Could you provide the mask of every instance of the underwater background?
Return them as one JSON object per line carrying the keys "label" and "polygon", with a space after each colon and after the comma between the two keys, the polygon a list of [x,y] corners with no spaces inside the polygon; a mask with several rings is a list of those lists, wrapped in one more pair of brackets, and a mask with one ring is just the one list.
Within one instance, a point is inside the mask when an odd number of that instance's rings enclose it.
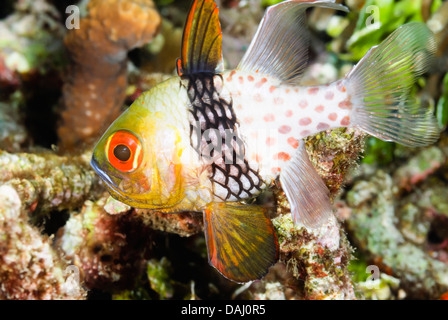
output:
{"label": "underwater background", "polygon": [[[269,207],[280,245],[280,260],[262,280],[242,285],[226,280],[208,265],[201,213],[168,214],[131,208],[110,198],[104,186],[89,164],[93,145],[111,122],[143,92],[175,74],[175,60],[179,57],[183,27],[190,0],[84,0],[77,2],[61,0],[3,0],[0,4],[0,299],[376,299],[387,300],[410,299],[448,299],[448,3],[440,0],[356,0],[336,1],[350,7],[350,14],[318,8],[309,11],[308,24],[312,33],[309,66],[302,81],[303,85],[325,84],[344,77],[371,47],[378,44],[397,28],[410,21],[424,21],[440,43],[433,66],[412,88],[412,96],[435,113],[442,134],[436,144],[422,148],[409,148],[376,139],[354,129],[339,129],[322,132],[306,141],[310,158],[330,190],[338,222],[316,230],[294,227],[285,195],[276,185],[256,200]],[[223,35],[223,52],[226,70],[237,66],[256,31],[266,7],[281,2],[274,0],[222,0],[218,2]]]}

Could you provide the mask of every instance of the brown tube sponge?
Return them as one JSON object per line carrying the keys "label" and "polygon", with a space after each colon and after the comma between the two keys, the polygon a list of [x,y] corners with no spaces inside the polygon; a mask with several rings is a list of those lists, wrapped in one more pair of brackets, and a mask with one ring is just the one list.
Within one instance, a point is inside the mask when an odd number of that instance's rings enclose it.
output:
{"label": "brown tube sponge", "polygon": [[82,147],[93,144],[101,133],[119,114],[124,101],[127,82],[127,52],[148,42],[157,34],[161,22],[161,18],[156,10],[152,0],[91,0],[88,5],[89,15],[80,20],[80,28],[68,31],[64,41],[71,61],[64,80],[63,95],[64,110],[61,114],[61,121],[58,128],[58,134],[60,141],[60,145],[63,150],[75,151]]}

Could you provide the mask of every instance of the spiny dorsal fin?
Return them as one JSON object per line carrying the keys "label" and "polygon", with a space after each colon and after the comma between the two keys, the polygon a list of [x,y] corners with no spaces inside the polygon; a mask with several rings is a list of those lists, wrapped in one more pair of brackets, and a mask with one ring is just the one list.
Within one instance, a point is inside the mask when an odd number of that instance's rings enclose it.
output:
{"label": "spiny dorsal fin", "polygon": [[208,206],[204,211],[204,229],[209,260],[209,263],[219,271],[225,277],[236,282],[246,282],[259,279],[267,273],[270,266],[274,264],[278,258],[278,242],[272,222],[267,216],[263,207],[254,205],[249,206],[247,205],[228,203],[215,203]]}
{"label": "spiny dorsal fin", "polygon": [[308,157],[303,140],[300,139],[298,148],[286,167],[282,171],[280,177],[280,181],[283,189],[288,199],[291,209],[292,216],[295,224],[300,223],[311,228],[316,228],[325,223],[332,214],[332,210],[329,195],[329,191],[322,179],[318,174]]}
{"label": "spiny dorsal fin", "polygon": [[250,45],[248,50],[239,65],[238,69],[251,72],[259,73],[271,76],[279,80],[284,84],[298,84],[307,64],[308,58],[309,32],[306,27],[306,18],[305,13],[306,9],[314,6],[335,9],[345,11],[349,11],[346,7],[331,1],[315,1],[305,2],[302,0],[292,0],[282,2],[268,8]]}
{"label": "spiny dorsal fin", "polygon": [[208,73],[215,73],[215,71],[222,61],[222,37],[221,28],[219,20],[219,10],[213,0],[195,0],[190,9],[184,29],[182,43],[181,58],[177,60],[177,71],[179,76],[203,72]]}

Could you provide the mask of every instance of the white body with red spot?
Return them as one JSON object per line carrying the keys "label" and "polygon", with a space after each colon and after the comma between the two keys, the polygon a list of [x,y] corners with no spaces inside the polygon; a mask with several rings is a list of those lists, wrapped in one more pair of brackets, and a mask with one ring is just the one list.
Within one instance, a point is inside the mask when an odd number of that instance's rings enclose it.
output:
{"label": "white body with red spot", "polygon": [[259,169],[262,176],[267,182],[277,177],[284,165],[291,159],[299,144],[298,140],[325,130],[349,126],[350,122],[351,103],[342,80],[329,85],[308,87],[280,85],[275,79],[241,71],[231,71],[223,74],[224,86],[223,95],[227,89],[232,98],[234,110],[240,124],[240,133],[246,143],[246,157],[251,165],[255,165]]}

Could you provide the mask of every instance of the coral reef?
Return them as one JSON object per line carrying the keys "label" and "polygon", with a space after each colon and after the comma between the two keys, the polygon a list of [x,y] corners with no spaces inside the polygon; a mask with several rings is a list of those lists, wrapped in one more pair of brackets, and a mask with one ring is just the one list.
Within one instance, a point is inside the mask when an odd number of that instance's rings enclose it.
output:
{"label": "coral reef", "polygon": [[44,214],[54,210],[74,209],[80,207],[88,198],[98,196],[100,188],[99,179],[89,167],[90,153],[85,153],[77,157],[59,156],[50,151],[39,153],[19,153],[13,154],[0,150],[0,183],[14,188],[17,192],[22,200],[21,204],[24,210]]}
{"label": "coral reef", "polygon": [[10,97],[9,101],[6,102],[0,101],[0,149],[2,149],[11,152],[19,151],[29,135],[23,123],[23,119],[21,115],[20,108],[23,103],[23,95],[19,91],[15,91]]}
{"label": "coral reef", "polygon": [[107,213],[103,209],[107,195],[95,202],[88,201],[84,205],[80,213],[71,216],[57,236],[56,246],[64,252],[64,256],[74,265],[79,267],[84,285],[89,289],[97,288],[98,289],[115,291],[127,287],[134,282],[145,266],[145,256],[150,247],[151,230],[137,219],[130,213],[111,215]]}
{"label": "coral reef", "polygon": [[7,185],[0,185],[0,231],[1,235],[0,248],[0,299],[82,299],[86,297],[86,291],[77,280],[77,268],[73,268],[52,248],[51,239],[47,236],[42,236],[39,230],[28,223],[28,216],[15,189]]}
{"label": "coral reef", "polygon": [[[175,59],[178,55],[186,5],[185,1],[155,1],[157,9],[151,0],[89,0],[80,23],[80,28],[66,31],[62,22],[62,11],[56,10],[52,0],[22,0],[14,4],[14,11],[0,22],[0,241],[0,299],[78,299],[95,298],[95,294],[113,299],[445,299],[448,291],[448,135],[446,129],[448,119],[447,32],[447,4],[440,1],[412,1],[348,0],[343,2],[351,8],[350,15],[336,15],[330,10],[314,10],[308,15],[312,34],[310,63],[301,83],[308,85],[331,82],[343,76],[366,51],[404,22],[415,20],[426,21],[440,41],[436,67],[412,89],[419,101],[435,109],[443,135],[437,145],[418,149],[410,149],[373,139],[354,129],[340,129],[323,132],[305,141],[309,157],[330,190],[336,216],[318,230],[293,225],[288,204],[278,182],[256,200],[269,208],[280,246],[280,259],[263,279],[242,285],[227,281],[208,265],[201,213],[168,214],[130,207],[111,199],[89,164],[91,153],[88,147],[121,110],[123,104],[131,103],[143,92],[172,75]],[[224,41],[223,46],[226,67],[236,66],[257,27],[266,5],[275,4],[280,0],[249,1],[223,0],[219,2]],[[63,98],[64,107],[58,132],[61,144],[48,149],[55,140],[42,138],[53,122],[39,122],[59,109],[55,100],[40,100],[47,90]],[[381,28],[377,29],[366,25],[368,5],[379,5]],[[379,276],[372,279],[371,267],[379,268]],[[134,47],[142,47],[129,55],[133,63],[128,63],[128,53]],[[67,69],[62,69],[66,57],[69,61]],[[64,86],[58,79],[63,70]]]}
{"label": "coral reef", "polygon": [[284,214],[272,220],[279,237],[281,261],[272,267],[268,275],[260,281],[255,283],[248,289],[255,299],[308,299],[312,300],[331,299],[355,299],[355,294],[351,278],[347,268],[348,263],[351,259],[351,247],[341,229],[338,223],[334,217],[324,226],[315,230],[308,230],[303,227],[295,227],[289,214]]}
{"label": "coral reef", "polygon": [[129,50],[147,43],[157,34],[161,19],[151,0],[116,0],[112,1],[96,0],[91,0],[87,7],[89,13],[87,17],[81,19],[79,29],[69,30],[64,40],[71,62],[67,71],[63,89],[64,110],[61,114],[61,122],[58,129],[61,149],[76,151],[95,142],[101,133],[119,114],[126,96],[127,80],[127,54]]}
{"label": "coral reef", "polygon": [[441,174],[446,174],[448,156],[446,146],[446,134],[438,146],[429,147],[420,151],[401,166],[388,172],[382,170],[374,171],[369,174],[355,178],[351,190],[342,195],[343,200],[339,205],[340,211],[345,213],[347,229],[354,244],[363,254],[365,259],[378,266],[382,272],[397,278],[398,285],[394,296],[398,299],[397,292],[401,290],[401,296],[417,299],[427,298],[436,299],[448,290],[447,246],[448,240],[447,233],[448,227],[446,199],[447,193],[446,181]]}
{"label": "coral reef", "polygon": [[61,50],[63,45],[61,39],[65,33],[65,29],[62,23],[60,23],[60,13],[50,4],[44,0],[26,0],[15,3],[15,10],[11,15],[0,21],[0,33],[1,37],[0,48],[0,83],[5,90],[5,85],[17,87],[26,75],[29,75],[35,72],[44,73],[56,67],[61,63],[62,57]]}

